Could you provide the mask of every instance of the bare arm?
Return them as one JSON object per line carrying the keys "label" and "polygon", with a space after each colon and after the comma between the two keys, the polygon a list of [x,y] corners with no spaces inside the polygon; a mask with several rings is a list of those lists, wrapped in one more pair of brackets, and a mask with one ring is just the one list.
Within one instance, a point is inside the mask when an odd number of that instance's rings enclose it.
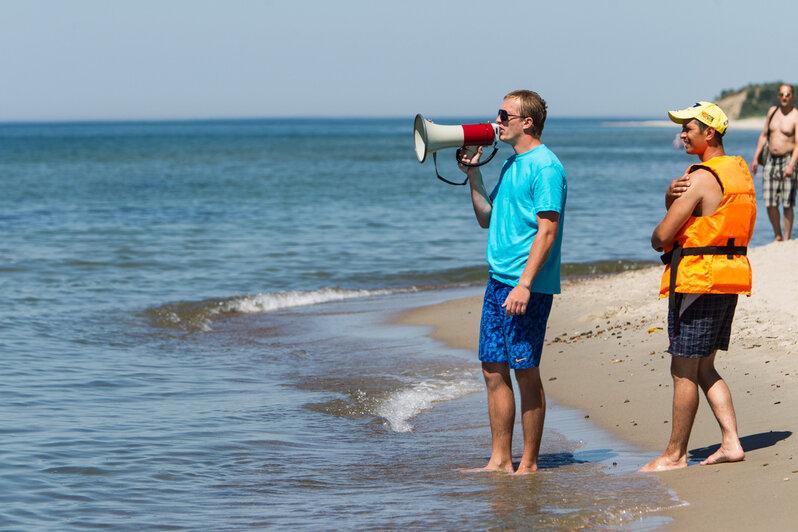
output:
{"label": "bare arm", "polygon": [[798,118],[794,118],[793,126],[794,128],[793,133],[793,137],[795,140],[795,147],[791,155],[789,163],[787,167],[784,171],[783,178],[791,178],[794,174],[795,167],[798,160]]}
{"label": "bare arm", "polygon": [[706,169],[699,169],[691,174],[693,184],[687,191],[673,201],[665,216],[655,229],[651,238],[652,247],[657,251],[661,251],[672,245],[677,234],[690,216],[699,216],[712,214],[718,208],[723,196],[721,187],[714,175]]}
{"label": "bare arm", "polygon": [[773,113],[776,107],[775,105],[768,110],[766,117],[766,122],[763,130],[758,139],[754,155],[750,167],[752,176],[756,175],[758,168],[758,160],[761,153],[768,138],[769,121],[768,119]]}
{"label": "bare arm", "polygon": [[690,185],[690,174],[686,172],[681,177],[671,182],[666,191],[666,196],[665,201],[666,209],[669,209],[674,200],[682,195],[687,190]]}
{"label": "bare arm", "polygon": [[[467,175],[470,188],[472,203],[477,221],[482,228],[489,227],[492,210],[492,202],[483,182],[481,173],[478,167],[466,167],[459,163],[459,168]],[[470,164],[474,164],[479,161],[482,151],[481,146],[473,157],[469,157],[468,153],[464,149],[459,162],[466,162]]]}
{"label": "bare arm", "polygon": [[553,211],[545,211],[537,214],[538,231],[533,240],[528,258],[518,284],[511,290],[502,306],[504,307],[508,316],[519,315],[525,313],[529,302],[531,285],[546,261],[557,236],[559,226],[560,214]]}

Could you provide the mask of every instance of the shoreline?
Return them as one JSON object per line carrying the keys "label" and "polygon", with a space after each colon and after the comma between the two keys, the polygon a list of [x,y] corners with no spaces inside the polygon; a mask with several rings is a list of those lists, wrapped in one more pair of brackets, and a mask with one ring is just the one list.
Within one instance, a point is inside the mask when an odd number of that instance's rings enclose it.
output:
{"label": "shoreline", "polygon": [[[603,122],[604,125],[622,127],[650,127],[677,128],[678,126],[669,120],[653,120],[631,121],[609,121]],[[729,120],[729,130],[752,130],[763,131],[766,121],[766,117],[755,117],[752,118]]]}
{"label": "shoreline", "polygon": [[[718,352],[716,366],[731,390],[746,459],[740,463],[705,466],[692,465],[684,469],[654,474],[688,504],[660,512],[675,519],[667,528],[692,529],[712,523],[714,528],[738,530],[768,526],[788,528],[793,523],[790,507],[798,495],[798,403],[798,362],[789,356],[798,351],[798,275],[792,266],[798,259],[798,242],[792,241],[751,248],[749,255],[754,274],[753,296],[739,298],[729,352]],[[558,404],[584,411],[596,425],[623,440],[650,450],[650,460],[662,453],[670,433],[672,392],[666,331],[667,301],[656,298],[662,266],[608,275],[564,281],[562,294],[556,296],[548,325],[541,372],[546,391]],[[455,348],[476,351],[482,296],[475,296],[415,309],[398,317],[398,323],[433,327],[432,337]],[[688,447],[692,456],[703,459],[720,440],[720,430],[703,396]]]}

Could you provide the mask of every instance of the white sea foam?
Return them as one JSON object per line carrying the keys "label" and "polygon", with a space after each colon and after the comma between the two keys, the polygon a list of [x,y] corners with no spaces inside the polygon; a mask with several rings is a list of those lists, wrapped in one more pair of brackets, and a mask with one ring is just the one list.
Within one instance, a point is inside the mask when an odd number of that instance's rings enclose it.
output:
{"label": "white sea foam", "polygon": [[386,397],[378,407],[377,414],[384,418],[389,424],[392,430],[398,432],[410,432],[413,428],[409,421],[424,411],[431,409],[435,402],[451,400],[479,391],[481,387],[476,378],[469,378],[465,377],[454,381],[449,380],[431,379],[416,384],[408,388],[399,390]]}
{"label": "white sea foam", "polygon": [[148,311],[157,325],[194,331],[210,332],[213,320],[226,314],[239,313],[243,314],[266,313],[292,308],[315,305],[344,300],[388,295],[397,293],[418,291],[415,287],[400,289],[364,290],[348,290],[336,288],[325,288],[309,291],[287,291],[235,297],[194,302],[180,302],[167,304]]}
{"label": "white sea foam", "polygon": [[389,290],[347,290],[335,288],[323,288],[318,290],[308,291],[289,291],[270,293],[266,293],[250,296],[236,297],[219,303],[218,307],[211,309],[211,314],[217,314],[229,312],[248,313],[264,313],[284,309],[350,299],[387,295],[396,292]]}

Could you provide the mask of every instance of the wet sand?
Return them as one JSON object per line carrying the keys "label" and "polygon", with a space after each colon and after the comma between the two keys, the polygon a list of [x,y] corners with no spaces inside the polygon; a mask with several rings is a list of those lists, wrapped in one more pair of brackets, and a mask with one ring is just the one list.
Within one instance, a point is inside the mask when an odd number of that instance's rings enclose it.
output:
{"label": "wet sand", "polygon": [[[764,526],[786,529],[794,527],[794,502],[798,497],[798,356],[798,242],[793,241],[754,248],[748,254],[754,270],[753,296],[739,298],[729,352],[718,352],[715,365],[731,389],[746,458],[743,462],[705,466],[696,465],[715,450],[720,442],[720,431],[703,395],[690,441],[690,466],[680,470],[654,474],[689,504],[664,512],[674,519],[670,529],[691,530],[700,527],[733,530],[759,529]],[[661,266],[620,274],[565,282],[562,294],[555,297],[541,369],[546,390],[558,403],[585,411],[592,422],[625,440],[651,450],[649,461],[663,452],[670,433],[672,393],[666,330],[667,300],[657,299]],[[433,326],[433,336],[457,348],[476,349],[482,297],[471,297],[415,310],[399,318],[402,323]]]}

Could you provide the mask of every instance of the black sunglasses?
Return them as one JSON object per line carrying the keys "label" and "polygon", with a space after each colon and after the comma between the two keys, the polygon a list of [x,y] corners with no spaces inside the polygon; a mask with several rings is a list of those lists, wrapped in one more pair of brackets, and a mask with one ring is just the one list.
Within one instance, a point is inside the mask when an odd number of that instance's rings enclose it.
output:
{"label": "black sunglasses", "polygon": [[515,115],[509,114],[506,110],[502,109],[499,109],[498,114],[499,119],[503,122],[507,122],[511,117],[524,118],[520,115]]}

